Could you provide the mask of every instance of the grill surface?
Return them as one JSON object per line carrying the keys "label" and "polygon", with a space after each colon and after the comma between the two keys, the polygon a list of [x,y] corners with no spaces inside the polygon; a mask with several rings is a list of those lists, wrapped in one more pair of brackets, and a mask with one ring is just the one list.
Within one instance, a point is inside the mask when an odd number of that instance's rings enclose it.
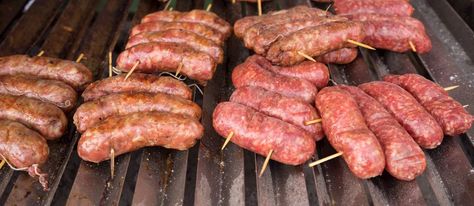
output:
{"label": "grill surface", "polygon": [[[177,151],[160,148],[147,148],[116,158],[116,177],[110,178],[109,162],[94,164],[81,161],[77,155],[75,145],[79,136],[72,124],[72,113],[69,114],[70,126],[68,132],[60,141],[50,142],[51,155],[44,168],[50,175],[51,192],[43,192],[40,186],[24,172],[14,172],[6,167],[0,170],[0,205],[130,205],[257,205],[463,205],[471,205],[474,201],[474,171],[473,167],[474,141],[474,129],[458,137],[447,137],[438,149],[426,151],[428,165],[426,171],[413,182],[398,181],[386,173],[370,180],[360,180],[353,176],[342,159],[332,160],[312,169],[306,166],[292,167],[273,162],[260,179],[256,174],[265,159],[231,144],[223,152],[219,151],[223,141],[212,128],[211,114],[217,103],[227,100],[233,90],[230,78],[231,70],[250,54],[239,39],[231,36],[226,45],[226,62],[219,67],[214,78],[204,90],[204,95],[195,92],[195,101],[202,105],[204,114],[202,122],[206,129],[205,135],[201,142],[188,151]],[[98,78],[106,77],[107,51],[114,51],[115,57],[123,49],[129,29],[148,13],[164,8],[164,4],[151,0],[68,0],[37,0],[23,13],[27,0],[0,1],[0,56],[24,53],[34,55],[43,49],[46,56],[73,59],[83,52],[86,57],[82,62],[95,72]],[[358,59],[349,65],[341,66],[329,65],[332,77],[337,83],[358,84],[375,80],[388,73],[419,73],[444,86],[461,85],[458,89],[450,91],[450,95],[464,104],[469,104],[468,110],[474,115],[474,33],[449,4],[457,5],[457,1],[436,0],[411,0],[416,10],[415,16],[425,23],[427,31],[433,42],[433,51],[424,55],[409,53],[403,54],[381,51],[372,52],[362,49]],[[245,3],[231,4],[222,0],[214,0],[212,11],[232,23],[246,15],[255,15],[257,11],[256,5]],[[317,4],[302,0],[274,0],[263,4],[264,12],[304,4],[325,8],[326,4]],[[178,0],[175,10],[185,11],[204,7],[204,1]],[[335,153],[326,140],[318,143],[317,159]]]}

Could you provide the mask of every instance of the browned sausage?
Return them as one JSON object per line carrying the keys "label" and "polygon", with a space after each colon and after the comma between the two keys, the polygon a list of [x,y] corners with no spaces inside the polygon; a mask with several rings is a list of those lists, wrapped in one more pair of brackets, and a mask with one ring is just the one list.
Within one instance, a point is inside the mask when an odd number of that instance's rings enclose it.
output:
{"label": "browned sausage", "polygon": [[193,146],[203,135],[204,129],[197,119],[183,115],[164,112],[139,112],[121,116],[113,116],[105,120],[83,133],[78,144],[78,154],[84,160],[97,163],[110,159],[111,148],[114,150],[115,155],[119,155],[145,147],[154,146],[161,146],[171,149],[185,150]]}
{"label": "browned sausage", "polygon": [[317,61],[320,62],[328,64],[332,63],[333,64],[346,64],[350,63],[356,59],[358,54],[358,52],[357,48],[341,48],[343,49],[336,50],[322,55],[316,58]]}
{"label": "browned sausage", "polygon": [[410,3],[404,0],[360,0],[335,0],[333,6],[337,14],[343,14],[366,13],[373,13],[385,15],[390,16],[410,16],[413,14],[414,10]]}
{"label": "browned sausage", "polygon": [[79,132],[83,133],[89,128],[95,125],[101,121],[111,116],[120,115],[124,115],[137,112],[158,111],[167,112],[186,115],[198,119],[201,117],[201,108],[193,102],[176,96],[163,93],[144,93],[140,92],[136,93],[125,93],[111,94],[92,101],[86,102],[79,107],[74,115],[74,122]]}

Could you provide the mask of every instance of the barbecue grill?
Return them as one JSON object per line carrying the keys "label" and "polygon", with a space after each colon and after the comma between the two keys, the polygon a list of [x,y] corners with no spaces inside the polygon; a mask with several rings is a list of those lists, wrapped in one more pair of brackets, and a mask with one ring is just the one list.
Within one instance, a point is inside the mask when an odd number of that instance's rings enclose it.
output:
{"label": "barbecue grill", "polygon": [[[69,128],[67,133],[60,141],[50,142],[50,157],[43,170],[50,175],[50,191],[44,192],[39,184],[24,172],[16,172],[5,166],[0,171],[0,205],[223,205],[446,205],[474,205],[474,129],[458,137],[447,137],[439,147],[433,150],[425,150],[427,161],[427,170],[415,180],[410,182],[398,181],[385,172],[382,176],[366,180],[357,179],[348,169],[345,162],[339,158],[309,169],[306,165],[295,167],[272,162],[262,177],[258,178],[258,172],[265,158],[231,144],[222,152],[220,148],[224,141],[212,128],[212,112],[217,103],[227,100],[233,90],[230,75],[233,68],[251,54],[234,35],[226,42],[226,61],[218,67],[215,77],[204,89],[203,96],[195,89],[195,101],[203,107],[203,124],[206,130],[202,141],[188,151],[176,151],[157,147],[144,149],[116,158],[114,179],[110,176],[109,161],[99,164],[85,162],[79,159],[75,146],[79,136],[72,123],[72,111],[69,115]],[[36,0],[31,4],[26,0],[0,1],[0,56],[16,54],[35,54],[43,50],[46,56],[74,59],[82,52],[86,56],[82,62],[100,78],[107,76],[107,52],[113,50],[115,58],[123,49],[129,29],[148,13],[165,8],[165,4],[155,0]],[[472,22],[474,1],[449,0],[410,0],[416,9],[415,16],[423,22],[433,44],[432,52],[421,55],[410,53],[398,54],[393,52],[360,50],[359,58],[351,64],[341,66],[329,65],[333,81],[337,83],[358,84],[379,79],[386,74],[418,73],[444,86],[461,85],[458,89],[450,91],[450,95],[465,105],[470,105],[467,109],[474,115],[474,32],[466,22]],[[257,5],[249,3],[232,3],[222,0],[214,0],[212,11],[232,23],[245,15],[257,15]],[[301,4],[310,4],[324,9],[327,5],[303,0],[273,0],[262,4],[264,13]],[[174,9],[182,11],[205,7],[205,1],[178,0]],[[335,153],[326,140],[319,142],[315,160]],[[454,10],[450,3],[460,12]]]}

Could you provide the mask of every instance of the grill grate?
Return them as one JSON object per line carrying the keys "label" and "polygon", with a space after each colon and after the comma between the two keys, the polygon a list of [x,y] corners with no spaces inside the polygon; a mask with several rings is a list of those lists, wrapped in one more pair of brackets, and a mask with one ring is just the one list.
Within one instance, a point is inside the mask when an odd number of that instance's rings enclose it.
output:
{"label": "grill grate", "polygon": [[[351,174],[343,160],[339,158],[312,168],[306,166],[292,167],[273,162],[261,178],[256,175],[265,159],[231,144],[223,151],[219,151],[224,139],[218,136],[212,128],[212,112],[217,103],[227,100],[233,90],[230,77],[233,68],[251,54],[234,35],[226,42],[226,62],[219,66],[214,79],[204,88],[204,96],[195,91],[195,101],[202,106],[204,115],[202,121],[206,129],[205,136],[199,144],[187,151],[177,151],[160,148],[147,148],[116,158],[116,176],[112,179],[109,173],[109,163],[95,164],[81,161],[76,152],[75,145],[79,136],[72,124],[72,113],[69,114],[70,126],[67,134],[59,141],[50,143],[51,154],[45,169],[50,175],[51,192],[43,192],[40,186],[25,173],[13,171],[7,168],[0,169],[0,205],[155,205],[333,205],[470,205],[474,200],[474,160],[474,130],[455,138],[447,137],[438,149],[425,151],[428,162],[426,172],[412,182],[397,181],[387,173],[370,180],[359,180]],[[0,56],[22,53],[33,55],[43,49],[47,56],[73,59],[83,52],[87,58],[82,61],[100,78],[107,76],[107,51],[114,51],[115,57],[124,47],[129,29],[148,13],[164,8],[165,4],[152,0],[36,0],[26,13],[21,12],[27,0],[15,1],[0,1]],[[332,79],[338,83],[358,84],[379,79],[385,74],[414,72],[419,73],[445,86],[460,85],[458,89],[450,91],[450,95],[464,104],[471,104],[468,110],[474,113],[474,63],[474,33],[445,0],[432,1],[424,0],[411,0],[416,10],[415,16],[424,22],[433,43],[433,49],[429,54],[419,55],[409,53],[403,54],[381,51],[370,52],[360,48],[361,55],[353,63],[342,66],[330,65]],[[249,3],[232,4],[228,1],[214,0],[212,10],[232,23],[244,16],[257,14],[257,6]],[[308,0],[274,0],[263,3],[263,12],[304,4],[325,8],[326,4],[312,3]],[[176,10],[184,11],[204,7],[204,0],[191,1],[178,0]],[[318,143],[316,159],[335,153],[326,140]]]}

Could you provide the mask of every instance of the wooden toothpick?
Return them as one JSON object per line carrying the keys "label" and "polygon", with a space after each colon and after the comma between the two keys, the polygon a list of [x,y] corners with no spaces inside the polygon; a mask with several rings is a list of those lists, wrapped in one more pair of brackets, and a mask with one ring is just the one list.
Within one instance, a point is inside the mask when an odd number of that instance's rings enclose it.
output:
{"label": "wooden toothpick", "polygon": [[261,177],[266,169],[268,165],[270,159],[273,153],[273,149],[271,149],[266,158],[263,165],[261,170],[259,174],[259,177]]}
{"label": "wooden toothpick", "polygon": [[411,48],[411,49],[413,52],[417,52],[416,48],[412,41],[410,41],[408,42]]}
{"label": "wooden toothpick", "polygon": [[137,61],[133,66],[132,68],[127,74],[125,78],[126,81],[129,77],[134,71],[137,67],[139,65],[140,61]]}
{"label": "wooden toothpick", "polygon": [[376,49],[368,45],[364,44],[360,42],[349,39],[345,40],[350,43],[358,46],[361,47],[372,50],[376,50]]}
{"label": "wooden toothpick", "polygon": [[183,66],[182,62],[181,61],[176,71],[175,76],[177,77],[179,74]]}
{"label": "wooden toothpick", "polygon": [[343,154],[342,152],[338,152],[338,153],[331,155],[327,157],[321,159],[309,164],[309,167],[313,167],[317,165],[327,161],[333,159],[342,155]]}
{"label": "wooden toothpick", "polygon": [[41,50],[36,56],[40,57],[44,54],[44,50]]}
{"label": "wooden toothpick", "polygon": [[316,60],[310,56],[304,53],[305,52],[298,51],[297,53],[303,57],[311,61],[316,62]]}
{"label": "wooden toothpick", "polygon": [[110,151],[110,156],[111,160],[110,165],[111,176],[113,179],[114,175],[115,171],[114,172],[115,166],[115,152],[113,148]]}
{"label": "wooden toothpick", "polygon": [[5,160],[2,159],[1,163],[0,161],[0,170],[1,170],[5,163]]}
{"label": "wooden toothpick", "polygon": [[322,119],[313,119],[315,120],[307,121],[303,124],[306,126],[322,122]]}
{"label": "wooden toothpick", "polygon": [[445,87],[444,90],[447,91],[453,90],[459,87],[459,85],[455,85],[453,86]]}
{"label": "wooden toothpick", "polygon": [[234,133],[232,130],[227,137],[221,149],[221,150],[225,150],[224,149],[228,143],[229,143],[231,139],[234,135]]}
{"label": "wooden toothpick", "polygon": [[113,73],[112,66],[112,53],[113,52],[109,51],[108,56],[108,65],[109,73],[109,77],[112,77]]}
{"label": "wooden toothpick", "polygon": [[206,11],[208,11],[209,12],[212,8],[212,3],[208,4],[208,5],[206,9]]}
{"label": "wooden toothpick", "polygon": [[262,4],[261,0],[259,0],[257,1],[258,7],[258,15],[261,16],[262,16]]}
{"label": "wooden toothpick", "polygon": [[81,53],[76,60],[76,63],[78,63],[83,59],[84,55],[84,53]]}

